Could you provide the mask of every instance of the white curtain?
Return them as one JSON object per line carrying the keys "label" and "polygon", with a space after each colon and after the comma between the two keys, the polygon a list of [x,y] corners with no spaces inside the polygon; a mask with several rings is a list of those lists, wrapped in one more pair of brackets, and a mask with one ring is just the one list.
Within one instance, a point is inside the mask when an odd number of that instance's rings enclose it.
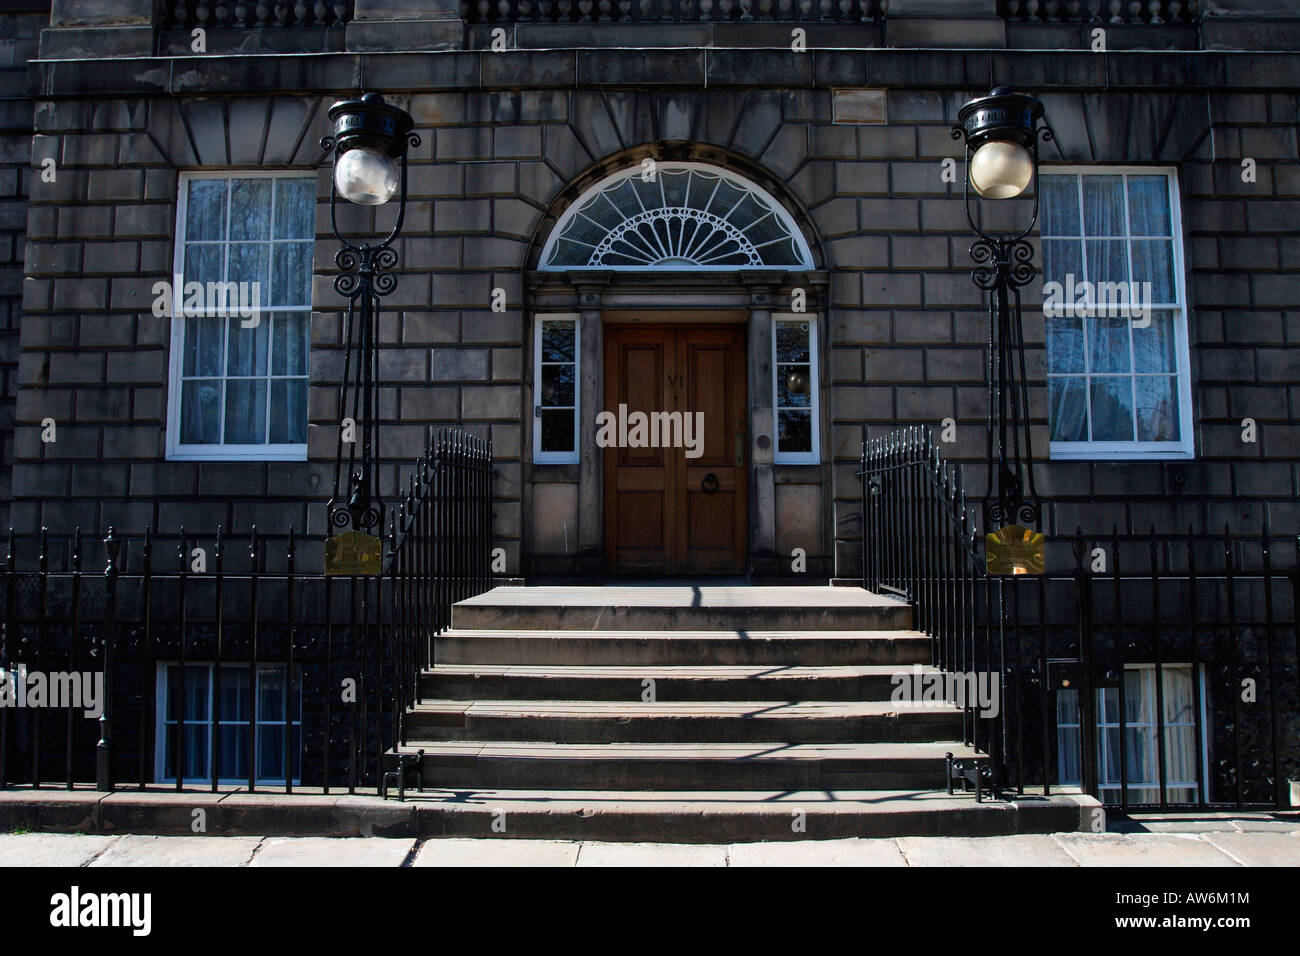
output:
{"label": "white curtain", "polygon": [[[1188,665],[1167,665],[1162,667],[1165,783],[1168,803],[1195,803],[1200,785],[1197,776],[1196,696],[1192,668]],[[1125,730],[1124,748],[1129,803],[1159,803],[1159,756],[1155,668],[1145,667],[1126,669],[1124,682]],[[1096,692],[1098,781],[1105,803],[1120,803],[1121,757],[1118,695],[1115,688],[1099,688]],[[1072,689],[1057,692],[1058,780],[1061,785],[1074,786],[1081,785],[1081,718],[1077,691]]]}

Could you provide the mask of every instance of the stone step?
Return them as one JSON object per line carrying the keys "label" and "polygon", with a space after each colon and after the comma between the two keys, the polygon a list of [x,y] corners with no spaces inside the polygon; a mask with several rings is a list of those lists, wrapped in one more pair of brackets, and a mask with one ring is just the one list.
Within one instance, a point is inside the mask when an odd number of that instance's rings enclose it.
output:
{"label": "stone step", "polygon": [[863,631],[859,630],[824,631],[662,630],[623,631],[486,629],[466,630],[454,627],[436,638],[434,654],[437,664],[481,665],[696,666],[845,666],[929,664],[931,652],[930,638],[919,632],[908,630]]}
{"label": "stone step", "polygon": [[538,587],[499,587],[455,604],[452,611],[452,626],[457,629],[551,629],[613,631],[644,630],[898,630],[912,627],[912,611],[907,603],[857,588],[680,586]]}
{"label": "stone step", "polygon": [[[913,666],[877,665],[803,666],[741,665],[690,666],[678,665],[587,666],[582,665],[438,664],[421,674],[420,685],[424,698],[452,700],[535,700],[628,701],[640,700],[652,680],[657,701],[859,701],[888,700],[896,684],[890,679],[900,672],[911,676]],[[915,665],[923,673],[938,673],[932,666]]]}
{"label": "stone step", "polygon": [[976,802],[974,795],[924,791],[805,790],[665,791],[661,792],[428,787],[422,794],[408,789],[404,801],[381,799],[372,792],[323,794],[316,788],[296,788],[292,795],[225,788],[216,795],[152,785],[144,793],[127,786],[110,795],[80,788],[71,791],[14,787],[0,792],[0,834],[18,829],[70,833],[192,835],[195,801],[205,808],[208,837],[286,836],[532,839],[716,844],[906,836],[982,836],[1088,830],[1101,804],[1091,797],[1057,793],[1048,798],[1027,795],[1010,800]]}
{"label": "stone step", "polygon": [[[1067,794],[976,802],[974,795],[918,790],[863,791],[859,790],[740,790],[703,793],[684,791],[671,792],[477,789],[469,794],[462,790],[438,789],[419,794],[408,790],[407,801],[418,833],[429,836],[714,844],[746,842],[913,836],[984,836],[1088,830],[1098,802],[1090,797]],[[389,808],[404,806],[390,800]]]}
{"label": "stone step", "polygon": [[937,790],[945,787],[945,752],[963,759],[974,758],[973,750],[952,742],[803,744],[777,743],[638,743],[590,744],[535,742],[451,742],[410,738],[402,752],[425,751],[425,781],[440,788],[481,788],[664,791],[894,789]]}
{"label": "stone step", "polygon": [[[519,818],[507,828],[515,836],[696,841],[791,838],[795,807],[771,806],[773,795],[810,794],[815,824],[828,835],[891,835],[945,832],[1020,832],[1026,819],[959,796],[931,802],[945,787],[945,754],[971,760],[975,753],[961,744],[962,713],[954,707],[901,708],[891,698],[896,674],[930,673],[931,639],[913,629],[910,606],[856,588],[677,586],[499,588],[455,605],[451,628],[435,639],[435,666],[419,677],[426,699],[407,713],[404,752],[425,750],[425,778],[431,787],[463,796],[497,792],[478,809],[433,799],[449,836],[488,826],[501,809]],[[1078,804],[1055,797],[1035,809],[1034,829],[1078,828]],[[845,792],[860,793],[850,810],[825,797]],[[895,793],[877,806],[875,793]]]}
{"label": "stone step", "polygon": [[669,743],[694,742],[719,743],[781,740],[792,743],[887,742],[949,741],[962,735],[962,711],[950,705],[900,710],[894,702],[677,702],[501,701],[471,702],[443,700],[420,703],[407,714],[407,735],[430,741],[541,741],[600,744],[626,742]]}

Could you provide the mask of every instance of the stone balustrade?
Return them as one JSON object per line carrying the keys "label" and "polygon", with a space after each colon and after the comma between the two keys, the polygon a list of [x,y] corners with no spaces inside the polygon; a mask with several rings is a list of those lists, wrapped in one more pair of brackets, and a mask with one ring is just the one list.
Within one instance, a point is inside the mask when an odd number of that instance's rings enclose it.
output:
{"label": "stone balustrade", "polygon": [[301,0],[272,2],[261,0],[173,0],[164,4],[158,23],[162,27],[249,28],[325,27],[346,23],[352,18],[353,4],[350,0]]}
{"label": "stone balustrade", "polygon": [[[1300,42],[1300,9],[1295,0],[158,0],[52,0],[50,24],[41,37],[41,57],[55,59],[161,55],[475,49],[485,44],[488,32],[504,26],[514,29],[510,43],[521,47],[627,45],[669,46],[714,45],[716,29],[727,31],[723,46],[736,43],[746,23],[757,25],[753,36],[773,38],[772,29],[781,24],[806,24],[809,44],[827,46],[1065,49],[1089,49],[1096,27],[1106,28],[1111,49],[1191,49],[1294,50]],[[678,25],[679,35],[664,30],[628,33],[630,24]],[[214,30],[198,50],[190,34],[197,28]]]}
{"label": "stone balustrade", "polygon": [[883,19],[888,0],[465,0],[462,5],[462,16],[468,23],[573,22],[648,22],[779,21],[801,22],[818,21],[871,22]]}
{"label": "stone balustrade", "polygon": [[1154,25],[1193,22],[1201,15],[1199,0],[1002,0],[998,5],[1000,15],[1011,21],[1055,23],[1086,23],[1135,25],[1150,24]]}

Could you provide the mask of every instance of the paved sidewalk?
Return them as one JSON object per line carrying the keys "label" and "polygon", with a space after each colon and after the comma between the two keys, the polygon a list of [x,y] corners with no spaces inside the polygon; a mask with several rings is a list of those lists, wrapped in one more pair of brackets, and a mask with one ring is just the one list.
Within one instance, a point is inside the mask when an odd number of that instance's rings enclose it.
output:
{"label": "paved sidewalk", "polygon": [[0,866],[377,866],[854,866],[931,867],[940,866],[1183,867],[1300,866],[1300,820],[1294,815],[1261,814],[1244,817],[1151,818],[1119,822],[1121,832],[979,837],[918,837],[704,845],[582,842],[511,839],[444,839],[231,837],[122,835],[118,836],[42,833],[0,834]]}

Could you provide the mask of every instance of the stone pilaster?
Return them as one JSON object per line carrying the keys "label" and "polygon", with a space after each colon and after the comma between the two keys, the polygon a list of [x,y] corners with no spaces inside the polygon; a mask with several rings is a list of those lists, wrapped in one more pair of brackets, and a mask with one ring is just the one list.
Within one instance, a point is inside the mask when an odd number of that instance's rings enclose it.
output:
{"label": "stone pilaster", "polygon": [[595,415],[602,409],[604,398],[602,292],[609,279],[608,273],[584,277],[574,284],[578,291],[580,340],[580,396],[579,441],[578,533],[579,573],[599,573],[603,566],[604,540],[603,475],[603,449],[596,444]]}
{"label": "stone pilaster", "polygon": [[750,316],[748,326],[748,376],[749,380],[751,488],[750,501],[750,570],[756,577],[775,574],[776,514],[774,475],[774,459],[776,440],[774,433],[774,402],[771,361],[773,328],[772,323],[774,285],[772,276],[756,276],[747,283],[750,295]]}

